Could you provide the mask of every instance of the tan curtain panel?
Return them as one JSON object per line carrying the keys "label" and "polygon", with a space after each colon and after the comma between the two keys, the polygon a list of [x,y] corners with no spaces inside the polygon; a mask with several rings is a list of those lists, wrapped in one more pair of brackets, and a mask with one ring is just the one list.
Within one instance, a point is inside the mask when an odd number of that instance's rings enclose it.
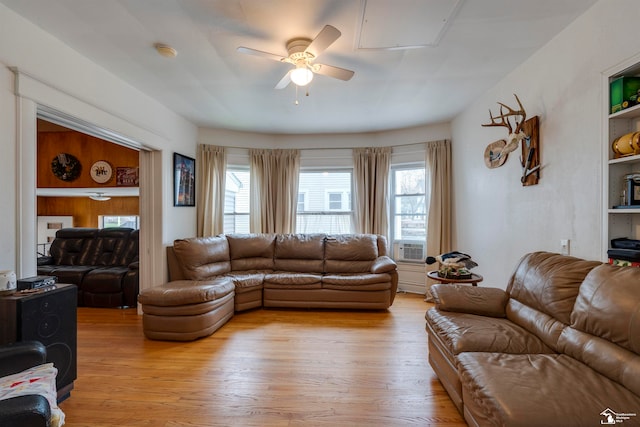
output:
{"label": "tan curtain panel", "polygon": [[201,237],[212,236],[223,233],[224,219],[225,184],[226,172],[226,159],[224,147],[200,144],[196,155],[197,195],[197,235]]}
{"label": "tan curtain panel", "polygon": [[250,149],[249,153],[250,159],[251,194],[250,205],[250,228],[252,233],[295,233],[296,227],[296,218],[300,161],[300,154],[298,149]]}
{"label": "tan curtain panel", "polygon": [[377,148],[357,148],[353,149],[354,165],[355,205],[354,210],[356,233],[370,233],[388,235],[388,187],[391,152],[391,147],[379,147]]}
{"label": "tan curtain panel", "polygon": [[[428,183],[427,206],[427,255],[434,256],[450,251],[452,243],[451,238],[452,209],[451,192],[452,185],[451,180],[452,175],[451,142],[446,140],[425,143],[425,164]],[[427,300],[431,300],[431,294],[427,289]]]}

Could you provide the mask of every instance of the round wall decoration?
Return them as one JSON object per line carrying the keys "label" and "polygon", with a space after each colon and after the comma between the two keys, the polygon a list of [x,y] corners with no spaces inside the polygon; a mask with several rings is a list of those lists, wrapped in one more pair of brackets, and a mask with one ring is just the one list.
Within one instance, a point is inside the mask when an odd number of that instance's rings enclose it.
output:
{"label": "round wall decoration", "polygon": [[102,184],[109,182],[113,176],[113,168],[109,162],[101,160],[96,162],[91,166],[90,173],[91,178],[97,183]]}
{"label": "round wall decoration", "polygon": [[81,164],[75,156],[67,153],[59,153],[52,161],[51,166],[54,176],[61,180],[69,182],[78,178],[82,168]]}
{"label": "round wall decoration", "polygon": [[507,159],[508,155],[507,153],[502,154],[502,150],[506,145],[506,140],[498,140],[488,145],[485,150],[484,155],[484,159],[485,163],[488,168],[495,168],[499,167],[503,165]]}

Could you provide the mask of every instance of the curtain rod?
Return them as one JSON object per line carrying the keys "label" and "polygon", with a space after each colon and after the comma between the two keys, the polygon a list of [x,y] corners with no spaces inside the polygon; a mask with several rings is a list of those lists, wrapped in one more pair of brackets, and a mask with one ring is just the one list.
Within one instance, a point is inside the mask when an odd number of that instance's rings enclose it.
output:
{"label": "curtain rod", "polygon": [[[429,141],[413,143],[409,143],[386,146],[377,146],[373,147],[367,146],[340,147],[329,147],[307,148],[286,148],[280,147],[276,148],[252,147],[245,147],[226,145],[217,145],[217,146],[226,148],[241,149],[274,149],[287,149],[310,150],[342,150],[358,148],[378,148],[391,147],[392,149],[396,147],[402,147],[416,145],[426,144],[434,142],[442,141],[446,141],[450,139],[441,139],[439,140]],[[214,144],[210,144],[198,143],[204,145],[216,145]]]}

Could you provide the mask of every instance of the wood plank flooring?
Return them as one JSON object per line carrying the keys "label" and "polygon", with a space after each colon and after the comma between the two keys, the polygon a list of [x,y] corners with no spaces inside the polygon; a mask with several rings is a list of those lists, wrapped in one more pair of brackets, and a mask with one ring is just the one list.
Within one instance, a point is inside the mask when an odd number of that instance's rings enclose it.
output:
{"label": "wood plank flooring", "polygon": [[238,426],[438,426],[457,427],[466,425],[428,364],[424,314],[429,305],[421,295],[399,293],[394,304],[388,311],[338,311],[261,309],[240,313],[210,337],[187,343],[154,341],[144,339],[141,318],[134,310],[78,308],[78,378],[70,398],[61,404],[68,427],[137,426],[171,427]]}

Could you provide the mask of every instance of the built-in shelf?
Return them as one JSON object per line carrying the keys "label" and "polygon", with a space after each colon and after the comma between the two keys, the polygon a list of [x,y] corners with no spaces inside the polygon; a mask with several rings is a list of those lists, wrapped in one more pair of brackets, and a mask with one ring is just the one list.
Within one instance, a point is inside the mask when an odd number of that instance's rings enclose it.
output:
{"label": "built-in shelf", "polygon": [[609,165],[621,164],[625,163],[633,163],[637,162],[640,163],[640,155],[635,155],[631,156],[628,156],[609,160]]}
{"label": "built-in shelf", "polygon": [[609,209],[608,212],[610,214],[639,214],[640,212],[640,205],[638,208],[620,209]]}
{"label": "built-in shelf", "polygon": [[640,77],[640,54],[636,57],[631,58],[623,64],[619,64],[611,69],[603,73],[603,93],[607,95],[603,97],[603,131],[602,135],[603,165],[603,199],[604,203],[603,228],[603,260],[608,258],[607,250],[612,239],[623,238],[640,239],[640,206],[625,207],[615,209],[611,206],[629,203],[629,190],[627,186],[626,176],[640,170],[640,155],[637,154],[616,158],[612,146],[613,141],[624,135],[640,131],[640,104],[609,115],[611,106],[609,94],[611,81],[619,77]]}
{"label": "built-in shelf", "polygon": [[638,117],[640,117],[640,104],[636,105],[609,115],[609,119],[630,119]]}

